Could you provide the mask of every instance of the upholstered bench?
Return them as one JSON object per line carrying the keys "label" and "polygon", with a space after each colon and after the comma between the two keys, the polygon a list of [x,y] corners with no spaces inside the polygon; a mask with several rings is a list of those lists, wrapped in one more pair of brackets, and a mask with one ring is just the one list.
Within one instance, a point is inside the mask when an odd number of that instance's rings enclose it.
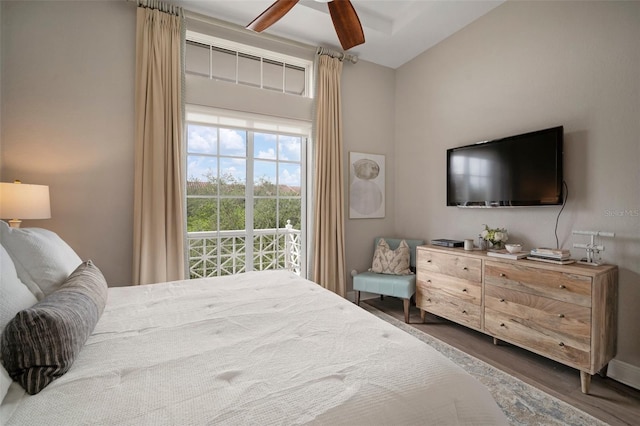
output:
{"label": "upholstered bench", "polygon": [[[356,302],[359,306],[360,300],[360,292],[365,292],[395,297],[403,299],[404,309],[404,319],[407,324],[409,321],[409,310],[411,297],[415,294],[416,288],[416,278],[415,274],[416,260],[416,246],[425,244],[423,240],[414,240],[404,239],[409,247],[410,254],[410,258],[409,262],[412,274],[402,275],[398,275],[378,273],[369,271],[358,274],[353,277],[353,287],[356,292]],[[402,240],[394,238],[384,238],[391,250],[397,250]],[[382,237],[375,238],[374,251],[377,247]]]}

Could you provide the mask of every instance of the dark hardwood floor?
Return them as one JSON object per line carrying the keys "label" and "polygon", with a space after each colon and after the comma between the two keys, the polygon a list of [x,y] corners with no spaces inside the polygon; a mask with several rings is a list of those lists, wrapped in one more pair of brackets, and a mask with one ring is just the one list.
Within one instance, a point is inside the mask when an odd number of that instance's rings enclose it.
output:
{"label": "dark hardwood floor", "polygon": [[[531,385],[572,405],[611,425],[640,425],[640,391],[608,378],[597,375],[592,377],[590,392],[587,396],[581,392],[579,371],[512,345],[502,342],[494,346],[492,337],[427,313],[424,324],[421,323],[419,310],[415,306],[411,306],[410,325],[459,349]],[[386,296],[383,300],[376,298],[363,301],[404,322],[402,300]]]}

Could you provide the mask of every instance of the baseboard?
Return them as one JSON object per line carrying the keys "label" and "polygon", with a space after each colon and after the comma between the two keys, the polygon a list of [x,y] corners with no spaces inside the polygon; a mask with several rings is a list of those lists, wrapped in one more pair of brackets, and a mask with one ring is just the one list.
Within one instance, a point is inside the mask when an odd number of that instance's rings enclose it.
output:
{"label": "baseboard", "polygon": [[640,367],[614,359],[609,362],[607,370],[607,376],[626,385],[630,386],[636,389],[640,390]]}

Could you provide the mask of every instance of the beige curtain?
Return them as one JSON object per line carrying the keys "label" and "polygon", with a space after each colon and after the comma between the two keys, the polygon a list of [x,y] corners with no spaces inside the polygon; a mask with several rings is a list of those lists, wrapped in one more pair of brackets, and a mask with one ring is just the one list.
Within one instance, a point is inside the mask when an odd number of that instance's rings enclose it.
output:
{"label": "beige curtain", "polygon": [[183,17],[144,7],[137,8],[136,82],[136,106],[134,214],[134,245],[133,284],[142,284],[185,279],[184,240],[184,179],[182,153],[183,123],[182,88],[182,53]]}
{"label": "beige curtain", "polygon": [[315,201],[314,216],[313,251],[313,280],[324,287],[344,297],[346,292],[344,225],[343,154],[340,81],[343,63],[339,60],[322,54],[318,59],[316,123],[314,182],[314,195]]}

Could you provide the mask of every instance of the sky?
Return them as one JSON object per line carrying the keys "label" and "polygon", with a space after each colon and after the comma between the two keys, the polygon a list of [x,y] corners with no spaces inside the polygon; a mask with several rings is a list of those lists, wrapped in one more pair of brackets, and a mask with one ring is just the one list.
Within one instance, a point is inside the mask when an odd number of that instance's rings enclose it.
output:
{"label": "sky", "polygon": [[[187,169],[188,180],[197,179],[201,181],[206,181],[206,176],[209,172],[222,175],[231,174],[240,182],[246,182],[247,164],[247,151],[252,150],[250,158],[254,160],[254,181],[262,177],[276,184],[301,187],[301,164],[302,138],[298,136],[280,135],[258,132],[254,132],[253,144],[247,140],[247,132],[242,130],[221,128],[192,124],[188,124],[187,139],[188,150]],[[219,159],[214,156],[220,155]]]}

